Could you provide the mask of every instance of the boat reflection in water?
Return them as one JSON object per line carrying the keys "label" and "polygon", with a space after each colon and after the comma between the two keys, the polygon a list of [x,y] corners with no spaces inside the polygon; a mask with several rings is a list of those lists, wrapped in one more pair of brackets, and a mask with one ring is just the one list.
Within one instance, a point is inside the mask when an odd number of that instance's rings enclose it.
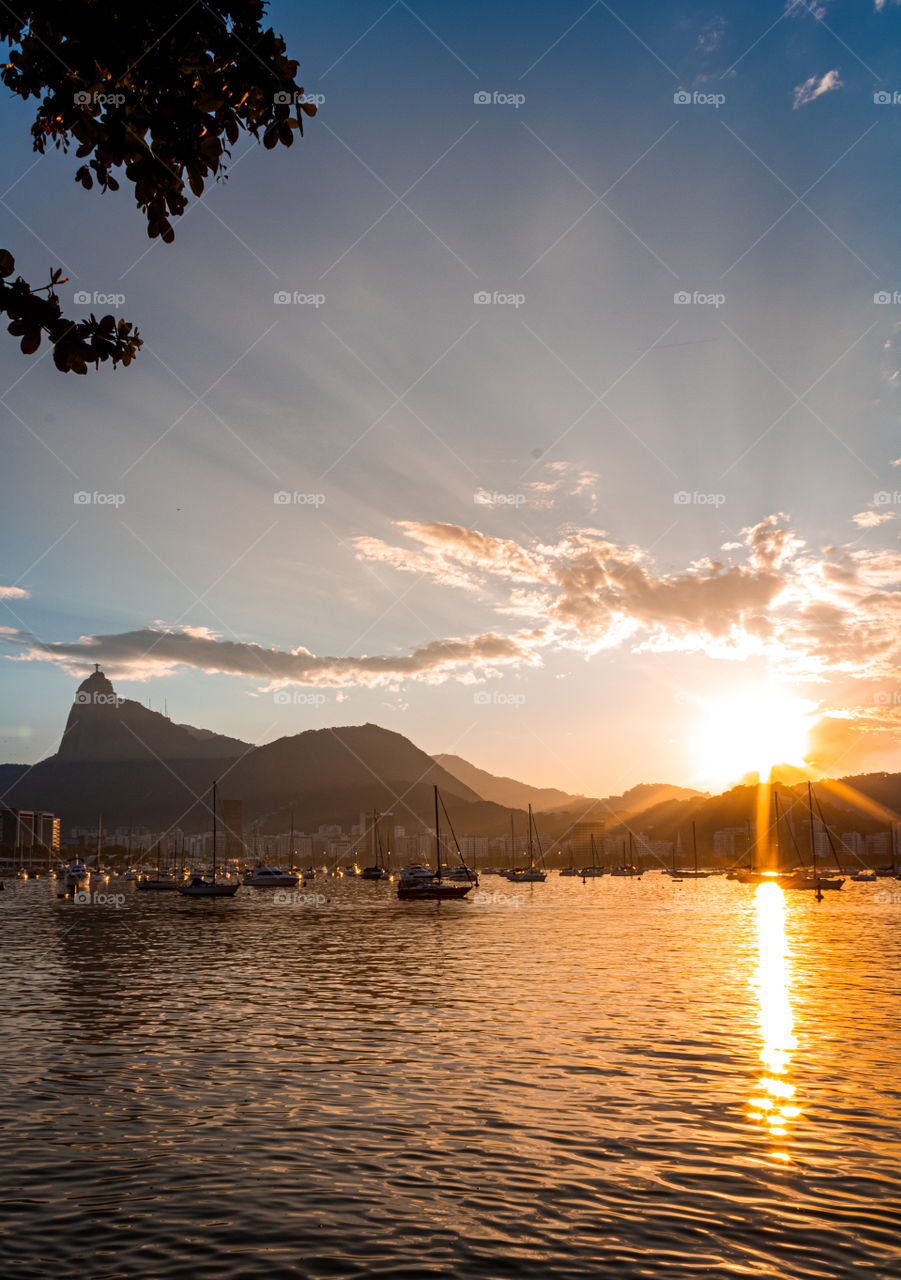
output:
{"label": "boat reflection in water", "polygon": [[786,931],[784,891],[779,884],[763,882],[758,886],[755,895],[755,907],[758,944],[758,965],[753,978],[759,1006],[758,1016],[762,1042],[760,1056],[765,1071],[757,1083],[757,1092],[749,1101],[749,1112],[752,1118],[761,1122],[775,1145],[770,1156],[787,1163],[792,1157],[782,1148],[788,1131],[787,1122],[800,1116],[800,1109],[794,1102],[796,1087],[788,1078],[792,1054],[798,1045],[793,1030],[793,1014],[790,995],[791,972]]}

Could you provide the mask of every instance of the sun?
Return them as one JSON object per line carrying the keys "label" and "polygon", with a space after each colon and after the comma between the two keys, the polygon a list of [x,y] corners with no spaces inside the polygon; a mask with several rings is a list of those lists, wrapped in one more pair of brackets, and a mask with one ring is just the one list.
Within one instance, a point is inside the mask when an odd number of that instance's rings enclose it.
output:
{"label": "sun", "polygon": [[725,785],[736,782],[750,773],[757,773],[762,780],[768,780],[773,767],[782,764],[805,767],[810,731],[815,720],[816,704],[768,684],[701,704],[695,735],[695,750],[698,776],[710,782]]}

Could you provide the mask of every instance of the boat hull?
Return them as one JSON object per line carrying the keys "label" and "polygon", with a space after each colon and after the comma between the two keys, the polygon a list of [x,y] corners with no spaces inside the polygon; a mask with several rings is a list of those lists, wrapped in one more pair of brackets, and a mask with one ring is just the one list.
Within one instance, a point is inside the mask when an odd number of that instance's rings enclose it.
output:
{"label": "boat hull", "polygon": [[240,886],[236,884],[217,883],[198,885],[189,884],[178,885],[177,891],[183,896],[195,898],[221,898],[234,896]]}
{"label": "boat hull", "polygon": [[447,900],[462,899],[470,892],[471,886],[467,885],[457,885],[441,882],[429,884],[399,884],[398,889],[398,898],[402,900]]}

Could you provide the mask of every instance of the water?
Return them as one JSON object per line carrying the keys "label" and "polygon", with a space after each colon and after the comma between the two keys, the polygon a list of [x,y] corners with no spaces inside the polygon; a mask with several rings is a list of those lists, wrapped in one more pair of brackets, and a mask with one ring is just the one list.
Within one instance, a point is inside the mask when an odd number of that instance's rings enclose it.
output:
{"label": "water", "polygon": [[277,905],[272,892],[243,890],[232,901],[194,902],[168,894],[139,894],[121,881],[99,888],[125,900],[87,906],[56,900],[56,882],[9,883],[0,898],[3,1054],[0,1268],[6,1277],[426,1277],[901,1277],[899,994],[901,987],[901,894],[894,882],[851,885],[817,905],[812,894],[742,886],[719,879],[681,885],[651,874],[641,881],[556,879],[529,887],[486,876],[478,902],[399,904],[391,884],[321,880],[297,904]]}

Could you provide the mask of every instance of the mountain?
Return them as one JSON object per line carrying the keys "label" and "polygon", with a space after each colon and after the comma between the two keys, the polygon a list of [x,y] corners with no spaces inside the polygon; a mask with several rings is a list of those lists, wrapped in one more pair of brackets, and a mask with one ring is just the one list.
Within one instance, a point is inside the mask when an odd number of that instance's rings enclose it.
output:
{"label": "mountain", "polygon": [[69,763],[136,761],[154,757],[160,760],[191,760],[199,758],[235,758],[248,749],[248,744],[210,731],[173,723],[167,717],[151,711],[134,701],[118,698],[110,681],[98,668],[78,688],[56,757],[57,761]]}
{"label": "mountain", "polygon": [[689,799],[702,794],[692,789],[657,783],[638,784],[623,794],[600,799],[567,793],[558,789],[536,787],[507,777],[494,775],[473,765],[457,755],[437,754],[434,759],[483,798],[505,806],[522,809],[531,804],[536,813],[566,814],[575,820],[594,821],[608,820],[614,815],[636,817],[653,807],[668,801]]}
{"label": "mountain", "polygon": [[219,780],[221,798],[243,801],[245,821],[288,826],[292,810],[299,829],[314,830],[321,824],[351,825],[364,809],[394,810],[397,823],[417,829],[431,821],[434,783],[438,785],[455,821],[465,822],[466,831],[488,834],[507,830],[508,812],[485,800],[400,734],[371,725],[311,730],[258,747],[210,731],[175,723],[133,701],[118,698],[109,679],[98,669],[78,687],[57,753],[34,766],[0,765],[0,784],[7,804],[57,812],[65,827],[93,825],[101,814],[106,828],[144,825],[156,830],[175,825],[190,833],[209,826],[208,797],[214,778]]}
{"label": "mountain", "polygon": [[438,754],[433,756],[434,760],[457,779],[468,786],[482,798],[505,806],[523,809],[530,803],[536,812],[550,812],[569,810],[589,802],[584,796],[569,794],[559,789],[535,787],[508,777],[494,775],[473,765],[456,754]]}

